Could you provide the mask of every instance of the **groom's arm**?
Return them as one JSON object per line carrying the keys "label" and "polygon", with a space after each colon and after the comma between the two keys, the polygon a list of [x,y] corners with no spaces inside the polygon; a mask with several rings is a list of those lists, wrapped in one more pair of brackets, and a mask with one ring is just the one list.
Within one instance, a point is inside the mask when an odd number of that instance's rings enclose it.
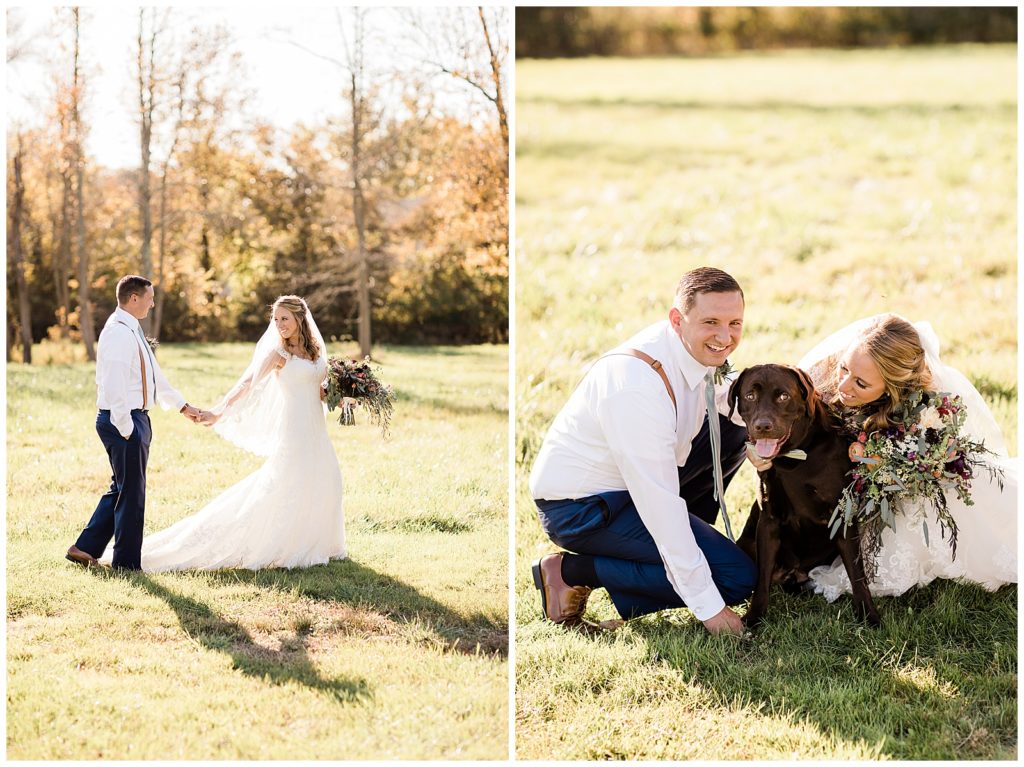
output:
{"label": "groom's arm", "polygon": [[694,538],[685,501],[679,494],[679,478],[675,454],[676,434],[674,429],[675,415],[671,402],[660,388],[651,390],[630,388],[609,394],[598,403],[597,416],[611,451],[642,521],[654,540],[665,566],[668,579],[676,592],[700,621],[705,621],[720,613],[726,605],[713,580],[709,564]]}
{"label": "groom's arm", "polygon": [[110,412],[110,421],[125,440],[129,439],[134,430],[128,391],[129,379],[132,374],[132,364],[135,352],[127,331],[120,333],[114,328],[105,328],[101,338],[102,345],[98,367],[98,376],[104,404]]}

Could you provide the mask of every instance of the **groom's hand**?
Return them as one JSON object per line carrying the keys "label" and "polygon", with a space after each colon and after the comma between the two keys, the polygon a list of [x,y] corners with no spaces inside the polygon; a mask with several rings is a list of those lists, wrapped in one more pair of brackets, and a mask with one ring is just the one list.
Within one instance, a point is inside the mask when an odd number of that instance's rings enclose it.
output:
{"label": "groom's hand", "polygon": [[703,622],[708,631],[713,634],[717,634],[724,633],[736,635],[742,635],[744,628],[741,618],[726,605],[719,613]]}
{"label": "groom's hand", "polygon": [[186,403],[184,407],[180,411],[185,417],[194,422],[198,422],[201,412],[200,410]]}

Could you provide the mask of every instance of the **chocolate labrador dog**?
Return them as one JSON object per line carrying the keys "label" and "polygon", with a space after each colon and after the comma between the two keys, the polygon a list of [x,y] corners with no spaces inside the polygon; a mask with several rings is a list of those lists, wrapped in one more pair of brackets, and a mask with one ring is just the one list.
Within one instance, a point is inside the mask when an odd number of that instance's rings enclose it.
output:
{"label": "chocolate labrador dog", "polygon": [[758,365],[745,369],[730,387],[729,401],[739,412],[747,426],[749,439],[760,458],[773,460],[771,468],[759,473],[760,492],[737,544],[758,564],[759,578],[745,621],[748,626],[756,626],[766,615],[772,583],[798,589],[808,579],[807,572],[817,566],[831,563],[839,553],[852,583],[855,611],[872,626],[880,626],[880,618],[869,593],[859,549],[859,532],[855,524],[831,539],[828,524],[844,487],[848,484],[847,474],[851,467],[847,444],[823,407],[807,374],[797,368],[778,365]]}

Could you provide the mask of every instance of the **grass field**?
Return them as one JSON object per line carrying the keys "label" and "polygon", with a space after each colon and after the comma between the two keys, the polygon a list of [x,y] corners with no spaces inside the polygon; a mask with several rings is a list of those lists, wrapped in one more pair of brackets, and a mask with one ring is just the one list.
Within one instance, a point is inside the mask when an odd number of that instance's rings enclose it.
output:
{"label": "grass field", "polygon": [[[12,759],[503,759],[508,754],[507,573],[503,566],[507,550],[507,346],[486,347],[378,348],[375,354],[399,397],[389,441],[358,412],[356,427],[328,426],[343,471],[349,560],[301,570],[199,572],[125,576],[82,570],[63,560],[109,478],[109,467],[93,427],[95,392],[92,365],[8,366],[7,647],[7,756]],[[154,532],[198,509],[262,462],[176,414],[156,410],[149,468],[146,528]],[[210,407],[248,363],[251,345],[163,345],[160,362],[171,380],[194,404]],[[332,353],[357,351],[340,345]]]}
{"label": "grass field", "polygon": [[[553,548],[539,528],[525,481],[546,429],[591,359],[667,313],[676,279],[690,267],[720,266],[741,281],[747,296],[745,339],[732,360],[737,369],[760,362],[794,363],[816,340],[853,320],[885,310],[932,322],[943,343],[943,359],[965,372],[989,400],[1015,455],[1017,438],[1016,321],[1016,47],[964,47],[907,50],[786,52],[703,59],[517,61],[516,408],[516,756],[521,759],[850,759],[1015,759],[1017,752],[1017,588],[992,593],[943,581],[901,597],[878,600],[885,627],[873,632],[854,623],[848,597],[830,605],[820,598],[774,595],[769,625],[750,640],[708,636],[687,610],[670,611],[632,622],[615,634],[588,639],[542,622],[528,564]],[[735,529],[740,529],[754,496],[754,471],[745,465],[726,494]],[[601,590],[587,611],[595,620],[618,616]]]}

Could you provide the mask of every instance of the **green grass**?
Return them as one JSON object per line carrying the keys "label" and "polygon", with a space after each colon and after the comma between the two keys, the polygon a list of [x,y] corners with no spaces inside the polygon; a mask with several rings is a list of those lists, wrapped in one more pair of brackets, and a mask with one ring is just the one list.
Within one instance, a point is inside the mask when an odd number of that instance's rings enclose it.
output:
{"label": "green grass", "polygon": [[[1017,588],[992,593],[945,581],[897,598],[878,599],[885,627],[867,631],[852,619],[848,597],[833,603],[774,592],[768,626],[748,641],[708,636],[687,610],[668,611],[633,622],[615,635],[587,639],[542,622],[528,564],[554,548],[539,528],[525,481],[546,429],[591,360],[667,312],[675,282],[686,269],[709,263],[736,275],[747,293],[745,340],[732,360],[737,368],[760,362],[793,363],[822,336],[854,320],[884,310],[931,321],[943,343],[943,358],[972,378],[992,406],[1014,455],[1017,439],[1016,240],[1016,47],[961,47],[911,50],[807,51],[697,59],[526,61],[517,63],[516,591],[517,759],[748,759],[753,758],[1014,759],[1017,752]],[[741,528],[754,496],[754,471],[745,465],[726,494],[736,530]],[[595,620],[617,616],[601,590],[587,611]]]}
{"label": "green grass", "polygon": [[[349,560],[301,570],[195,572],[126,576],[81,570],[63,559],[109,479],[109,466],[93,427],[93,365],[8,366],[7,753],[11,759],[390,759],[500,759],[508,756],[507,579],[503,562],[507,551],[507,346],[380,348],[375,353],[398,397],[389,441],[357,411],[357,427],[327,424],[342,467]],[[172,412],[156,411],[149,469],[146,529],[154,532],[201,508],[219,492],[260,466],[260,460]],[[211,406],[245,368],[251,345],[161,346],[161,363],[172,382],[195,404]]]}

